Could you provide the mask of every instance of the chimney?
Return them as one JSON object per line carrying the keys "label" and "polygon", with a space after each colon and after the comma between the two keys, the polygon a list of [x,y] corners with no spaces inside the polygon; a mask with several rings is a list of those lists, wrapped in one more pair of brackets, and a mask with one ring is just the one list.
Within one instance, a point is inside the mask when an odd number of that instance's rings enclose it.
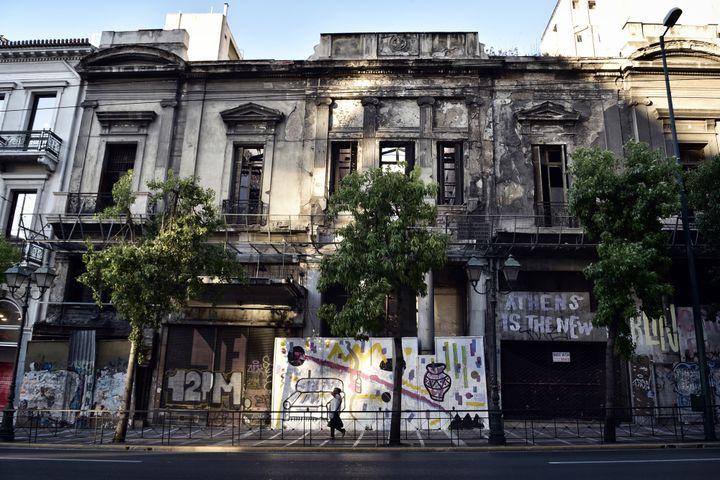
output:
{"label": "chimney", "polygon": [[228,14],[229,5],[226,1],[224,4],[223,14],[226,18]]}

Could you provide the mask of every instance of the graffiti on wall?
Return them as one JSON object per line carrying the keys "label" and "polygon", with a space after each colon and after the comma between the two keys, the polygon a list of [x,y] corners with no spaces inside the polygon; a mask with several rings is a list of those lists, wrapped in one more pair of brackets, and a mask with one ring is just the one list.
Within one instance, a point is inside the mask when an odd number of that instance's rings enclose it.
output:
{"label": "graffiti on wall", "polygon": [[244,410],[257,411],[266,411],[271,409],[272,369],[272,364],[268,355],[264,355],[262,360],[253,360],[246,366],[245,385],[243,391],[242,405]]}
{"label": "graffiti on wall", "polygon": [[166,404],[210,404],[218,406],[223,405],[223,398],[227,396],[231,407],[242,405],[242,372],[222,372],[202,371],[186,369],[176,369],[167,373],[166,378]]}
{"label": "graffiti on wall", "polygon": [[592,324],[592,315],[590,311],[589,296],[588,292],[511,292],[498,295],[498,306],[497,313],[503,339],[512,340],[585,341],[604,341],[607,337],[604,329],[595,328]]}
{"label": "graffiti on wall", "polygon": [[[696,395],[701,393],[699,366],[697,362],[678,362],[673,367],[673,374],[675,386],[675,391],[677,395],[677,406],[683,408],[684,412],[683,415],[695,415],[700,417],[700,413],[691,411],[691,395]],[[713,400],[716,405],[720,402],[720,362],[714,361],[708,361],[710,389],[714,398]]]}
{"label": "graffiti on wall", "polygon": [[[681,358],[685,361],[697,361],[697,346],[694,325],[693,313],[691,307],[679,307],[676,309],[677,315],[677,331],[679,331],[679,338]],[[713,318],[709,317],[707,309],[703,308],[701,312],[701,317],[703,321],[706,355],[708,359],[720,360],[720,312]]]}
{"label": "graffiti on wall", "polygon": [[669,310],[670,315],[670,319],[666,319],[664,316],[657,319],[650,318],[643,312],[640,316],[630,319],[630,324],[631,334],[636,346],[636,354],[641,355],[651,355],[654,353],[675,353],[679,352],[678,326],[675,309],[672,305]]}
{"label": "graffiti on wall", "polygon": [[[354,420],[359,428],[375,428],[380,414],[380,422],[389,421],[393,382],[392,363],[393,357],[392,338],[372,338],[365,341],[346,338],[276,338],[272,398],[273,410],[284,412],[276,421],[278,428],[281,423],[326,419],[333,388],[340,388],[344,399],[343,404],[344,415]],[[416,338],[404,338],[402,344],[405,367],[402,382],[402,404],[404,420],[409,423],[429,423],[433,426],[449,424],[453,415],[452,410],[485,409],[487,400],[482,337],[436,337],[436,355],[419,355]],[[424,411],[448,412],[447,418],[440,418],[434,413],[429,421]]]}

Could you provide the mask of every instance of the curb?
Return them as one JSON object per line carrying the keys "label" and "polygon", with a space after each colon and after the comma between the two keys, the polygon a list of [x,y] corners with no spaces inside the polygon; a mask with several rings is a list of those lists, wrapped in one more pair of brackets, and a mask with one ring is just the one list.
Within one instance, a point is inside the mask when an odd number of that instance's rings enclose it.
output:
{"label": "curb", "polygon": [[626,450],[720,448],[720,441],[714,442],[615,444],[580,445],[492,446],[466,447],[411,447],[407,446],[391,447],[275,447],[244,447],[240,446],[228,447],[207,445],[203,446],[132,445],[118,444],[89,445],[85,444],[25,444],[9,443],[0,445],[0,449],[79,450],[146,452],[203,453],[315,453],[324,452],[335,453],[354,453],[417,452],[424,453],[475,452],[479,453],[496,452],[502,452],[576,450]]}

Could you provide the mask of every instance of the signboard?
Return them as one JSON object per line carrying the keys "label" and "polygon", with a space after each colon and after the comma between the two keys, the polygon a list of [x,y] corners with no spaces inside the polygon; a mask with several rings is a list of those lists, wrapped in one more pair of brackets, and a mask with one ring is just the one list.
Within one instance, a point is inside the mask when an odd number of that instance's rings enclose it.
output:
{"label": "signboard", "polygon": [[552,352],[553,363],[570,363],[571,361],[571,357],[570,352]]}

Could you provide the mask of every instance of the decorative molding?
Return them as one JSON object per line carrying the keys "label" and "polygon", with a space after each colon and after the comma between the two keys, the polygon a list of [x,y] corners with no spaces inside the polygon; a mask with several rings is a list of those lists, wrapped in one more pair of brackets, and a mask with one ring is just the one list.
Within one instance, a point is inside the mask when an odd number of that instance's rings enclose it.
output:
{"label": "decorative molding", "polygon": [[80,106],[83,108],[90,108],[94,109],[98,107],[99,103],[98,101],[94,100],[85,100],[81,102]]}
{"label": "decorative molding", "polygon": [[519,122],[524,123],[524,122],[531,123],[541,122],[548,123],[575,123],[581,119],[580,113],[572,109],[568,109],[561,105],[550,101],[546,101],[539,105],[516,112],[516,116]]}
{"label": "decorative molding", "polygon": [[379,105],[380,101],[377,97],[362,97],[361,102],[362,106],[366,107],[367,106],[375,106]]}
{"label": "decorative molding", "polygon": [[228,134],[233,133],[257,133],[274,134],[276,125],[283,120],[284,114],[280,111],[250,102],[219,113],[226,125]]}
{"label": "decorative molding", "polygon": [[[674,109],[674,115],[676,119],[708,120],[712,119],[715,120],[720,120],[720,110],[716,109],[699,109],[681,108],[679,109]],[[669,108],[656,108],[654,113],[657,119],[664,119],[669,118]]]}
{"label": "decorative molding", "polygon": [[333,103],[333,99],[329,97],[317,97],[314,102],[316,106],[319,106],[324,105],[329,106]]}
{"label": "decorative molding", "polygon": [[69,82],[65,80],[34,80],[32,81],[21,81],[20,86],[25,89],[44,88],[64,88],[68,86]]}
{"label": "decorative molding", "polygon": [[103,134],[118,133],[125,133],[145,134],[150,123],[156,118],[157,114],[153,111],[104,111],[100,112],[96,112],[96,117],[101,125]]}
{"label": "decorative molding", "polygon": [[436,100],[434,97],[426,96],[422,96],[424,97],[419,97],[417,100],[417,104],[422,107],[423,106],[431,106],[435,104]]}
{"label": "decorative molding", "polygon": [[176,107],[178,103],[174,98],[169,98],[171,99],[165,99],[161,100],[160,104],[162,108],[171,107]]}

